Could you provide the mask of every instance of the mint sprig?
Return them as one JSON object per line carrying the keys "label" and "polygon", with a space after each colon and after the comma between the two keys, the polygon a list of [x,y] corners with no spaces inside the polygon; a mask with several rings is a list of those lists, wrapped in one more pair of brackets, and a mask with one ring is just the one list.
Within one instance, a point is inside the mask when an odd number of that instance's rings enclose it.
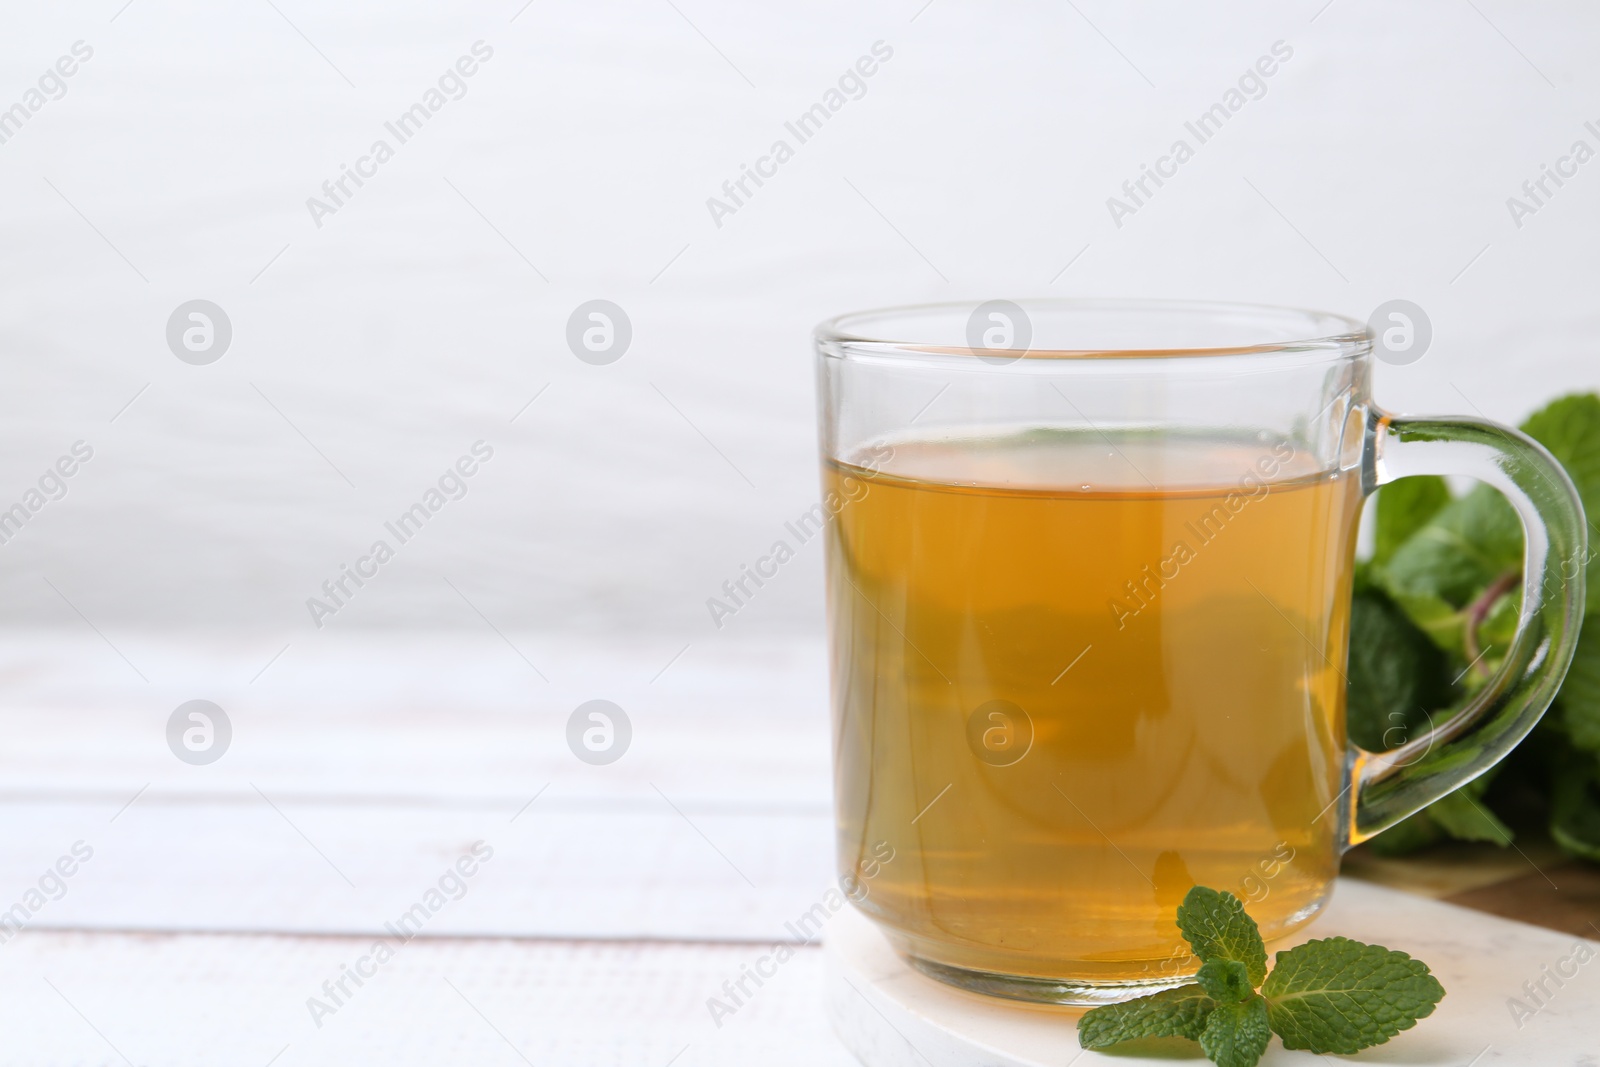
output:
{"label": "mint sprig", "polygon": [[1195,982],[1119,1004],[1092,1008],[1078,1021],[1080,1046],[1099,1050],[1132,1040],[1179,1037],[1197,1041],[1205,1055],[1220,1067],[1255,1067],[1276,1032],[1288,1049],[1346,1055],[1386,1041],[1430,1014],[1446,992],[1424,964],[1401,952],[1338,937],[1311,941],[1276,954],[1273,970],[1267,973],[1265,946],[1256,924],[1234,894],[1198,886],[1191,888],[1177,912],[1177,925],[1202,965]]}

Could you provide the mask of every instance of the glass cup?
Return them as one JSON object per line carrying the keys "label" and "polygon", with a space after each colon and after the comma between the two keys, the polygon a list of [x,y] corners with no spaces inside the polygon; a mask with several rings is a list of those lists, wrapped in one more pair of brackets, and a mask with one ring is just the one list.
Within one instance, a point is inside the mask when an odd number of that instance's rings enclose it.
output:
{"label": "glass cup", "polygon": [[[1476,418],[1398,418],[1371,403],[1372,338],[1363,323],[1331,314],[1238,305],[1158,302],[990,301],[847,314],[818,327],[820,430],[825,489],[838,863],[852,898],[915,967],[959,987],[1057,1004],[1110,1002],[1181,983],[1197,966],[1176,934],[1174,908],[1195,883],[1241,895],[1269,941],[1303,927],[1326,903],[1344,851],[1484,773],[1532,729],[1556,693],[1573,653],[1583,600],[1584,521],[1571,481],[1544,449],[1515,430]],[[1385,482],[1419,473],[1469,476],[1499,489],[1519,513],[1526,535],[1519,628],[1498,672],[1459,713],[1388,753],[1363,752],[1346,740],[1344,679],[1357,528],[1363,500]]]}

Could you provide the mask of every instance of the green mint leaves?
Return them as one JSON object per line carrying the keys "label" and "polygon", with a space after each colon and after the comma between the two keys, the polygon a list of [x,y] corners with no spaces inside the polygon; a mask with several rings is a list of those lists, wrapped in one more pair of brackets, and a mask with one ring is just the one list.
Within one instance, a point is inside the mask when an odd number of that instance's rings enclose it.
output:
{"label": "green mint leaves", "polygon": [[1252,994],[1248,999],[1238,1003],[1221,1005],[1213,1011],[1199,1040],[1204,1054],[1220,1067],[1254,1067],[1264,1053],[1271,1039],[1270,1012],[1267,1002],[1261,996]]}
{"label": "green mint leaves", "polygon": [[[1220,1004],[1231,1004],[1245,1001],[1254,994],[1256,983],[1251,980],[1249,970],[1246,965],[1233,959],[1213,958],[1203,963],[1196,976],[1196,982],[1211,999]],[[1264,971],[1264,951],[1263,947],[1263,967]]]}
{"label": "green mint leaves", "polygon": [[[1413,477],[1393,482],[1377,491],[1374,556],[1359,566],[1352,604],[1346,717],[1351,741],[1370,752],[1394,749],[1445,722],[1481,689],[1508,651],[1521,603],[1523,536],[1516,514],[1500,494],[1482,485],[1457,498],[1439,477]],[[1556,400],[1528,418],[1521,428],[1549,450],[1572,477],[1588,516],[1591,553],[1581,563],[1587,574],[1586,614],[1575,659],[1550,711],[1524,743],[1493,771],[1373,839],[1369,847],[1382,854],[1402,854],[1446,838],[1510,844],[1514,835],[1502,819],[1511,812],[1515,796],[1543,802],[1551,835],[1568,854],[1600,861],[1600,394],[1576,394]]]}
{"label": "green mint leaves", "polygon": [[1242,902],[1231,893],[1196,886],[1190,889],[1177,910],[1177,925],[1197,957],[1205,963],[1216,961],[1235,961],[1243,965],[1251,988],[1259,986],[1266,975],[1267,964],[1265,947],[1256,924],[1245,912]]}
{"label": "green mint leaves", "polygon": [[1423,963],[1399,952],[1338,937],[1312,941],[1277,954],[1276,964],[1262,988],[1272,1029],[1281,1037],[1286,1048],[1345,1055],[1386,1041],[1431,1013],[1445,992]]}
{"label": "green mint leaves", "polygon": [[1191,889],[1178,909],[1177,924],[1202,964],[1196,982],[1119,1004],[1092,1008],[1078,1021],[1080,1046],[1100,1050],[1129,1041],[1157,1038],[1185,1038],[1197,1041],[1205,1055],[1220,1067],[1255,1067],[1276,1032],[1287,1048],[1345,1055],[1386,1041],[1430,1014],[1446,992],[1424,964],[1400,952],[1339,937],[1317,940],[1277,953],[1274,968],[1267,974],[1265,946],[1256,925],[1233,894],[1198,886]]}
{"label": "green mint leaves", "polygon": [[1123,1003],[1090,1010],[1079,1021],[1080,1044],[1085,1048],[1103,1049],[1135,1039],[1177,1037],[1199,1040],[1217,1004],[1197,985],[1190,984]]}

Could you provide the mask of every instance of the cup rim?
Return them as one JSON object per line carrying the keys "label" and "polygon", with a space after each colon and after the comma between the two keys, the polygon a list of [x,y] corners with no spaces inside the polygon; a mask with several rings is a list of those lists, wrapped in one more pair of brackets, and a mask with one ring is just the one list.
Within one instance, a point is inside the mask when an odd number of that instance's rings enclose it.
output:
{"label": "cup rim", "polygon": [[889,335],[892,331],[860,329],[862,323],[966,311],[972,313],[986,302],[981,300],[947,301],[891,306],[850,312],[822,321],[812,331],[818,347],[824,354],[842,358],[854,353],[911,360],[933,356],[975,357],[991,363],[999,352],[1011,359],[1059,360],[1164,359],[1326,353],[1328,359],[1357,359],[1371,354],[1373,337],[1366,323],[1342,314],[1306,308],[1242,302],[1148,298],[1051,298],[1021,298],[1009,301],[1026,311],[1034,307],[1047,312],[1189,314],[1198,322],[1228,315],[1302,323],[1305,329],[1285,329],[1282,338],[1249,343],[1172,346],[1119,345],[1114,347],[997,349],[939,343]]}

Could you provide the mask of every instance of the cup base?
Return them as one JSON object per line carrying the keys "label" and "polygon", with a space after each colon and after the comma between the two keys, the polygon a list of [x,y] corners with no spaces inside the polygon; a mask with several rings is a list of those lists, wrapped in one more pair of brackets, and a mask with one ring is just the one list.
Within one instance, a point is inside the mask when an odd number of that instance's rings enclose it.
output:
{"label": "cup base", "polygon": [[1047,979],[962,968],[920,957],[902,950],[899,954],[916,970],[944,983],[975,993],[1033,1003],[1078,1006],[1095,1006],[1122,1002],[1193,982],[1192,974],[1151,979],[1092,981]]}

